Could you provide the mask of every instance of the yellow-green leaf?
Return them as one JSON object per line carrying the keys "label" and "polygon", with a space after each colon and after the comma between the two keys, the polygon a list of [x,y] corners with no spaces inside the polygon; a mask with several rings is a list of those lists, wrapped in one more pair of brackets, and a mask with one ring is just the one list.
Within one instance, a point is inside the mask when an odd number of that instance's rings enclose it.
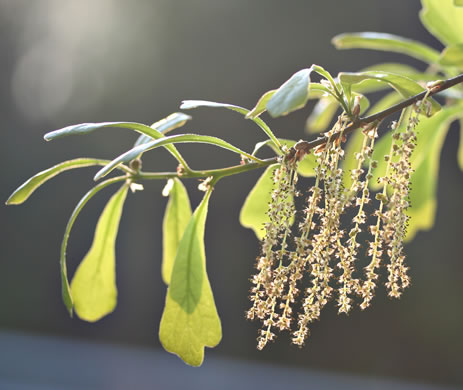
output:
{"label": "yellow-green leaf", "polygon": [[185,187],[179,179],[175,178],[169,180],[163,192],[163,196],[169,196],[163,221],[163,248],[162,275],[164,282],[168,285],[170,282],[172,270],[178,246],[190,219],[192,214],[189,198]]}
{"label": "yellow-green leaf", "polygon": [[444,49],[439,60],[439,64],[446,66],[454,66],[458,67],[463,68],[463,43],[455,45],[449,46]]}
{"label": "yellow-green leaf", "polygon": [[358,33],[346,33],[335,36],[332,40],[332,42],[337,49],[350,49],[357,48],[377,50],[396,52],[408,55],[429,63],[433,63],[437,61],[439,54],[437,51],[426,45],[418,41],[413,40],[395,35],[385,33],[371,32],[362,32]]}
{"label": "yellow-green leaf", "polygon": [[331,96],[325,96],[320,99],[315,105],[311,113],[307,119],[306,124],[306,130],[309,134],[318,133],[322,131],[326,131],[337,110],[339,106],[339,102]]}
{"label": "yellow-green leaf", "polygon": [[251,118],[252,119],[257,117],[261,114],[266,111],[266,106],[271,97],[274,95],[277,90],[270,90],[263,94],[258,101],[255,106],[251,111],[247,113],[245,117],[247,118]]}
{"label": "yellow-green leaf", "polygon": [[115,271],[115,243],[124,202],[126,197],[129,186],[125,184],[111,198],[104,209],[98,221],[95,232],[93,243],[89,251],[79,266],[75,274],[71,283],[71,291],[74,302],[74,308],[78,316],[82,319],[92,322],[96,321],[113,311],[116,305],[117,299],[117,295]]}
{"label": "yellow-green leaf", "polygon": [[268,167],[261,176],[247,196],[240,212],[240,222],[242,226],[252,229],[255,233],[258,239],[262,239],[265,235],[264,223],[269,222],[269,218],[267,214],[268,206],[271,200],[271,195],[273,187],[273,177],[274,171],[278,168],[279,164],[275,164]]}
{"label": "yellow-green leaf", "polygon": [[220,341],[222,335],[220,319],[217,312],[206,270],[206,261],[204,245],[204,233],[209,199],[211,191],[209,190],[206,194],[190,220],[182,238],[177,252],[167,293],[165,306],[161,321],[159,333],[160,341],[166,350],[177,355],[185,362],[193,366],[201,366],[204,356],[204,347],[215,347]]}
{"label": "yellow-green leaf", "polygon": [[110,161],[105,160],[86,158],[77,159],[65,161],[38,173],[30,178],[13,192],[6,202],[7,205],[19,205],[26,201],[32,194],[35,190],[47,181],[64,171],[76,168],[79,168],[97,165],[106,165]]}
{"label": "yellow-green leaf", "polygon": [[454,0],[454,5],[456,6],[463,7],[463,0]]}
{"label": "yellow-green leaf", "polygon": [[463,9],[461,8],[455,7],[455,0],[422,0],[422,4],[423,8],[420,12],[420,18],[424,26],[437,38],[446,46],[454,44],[463,43]]}

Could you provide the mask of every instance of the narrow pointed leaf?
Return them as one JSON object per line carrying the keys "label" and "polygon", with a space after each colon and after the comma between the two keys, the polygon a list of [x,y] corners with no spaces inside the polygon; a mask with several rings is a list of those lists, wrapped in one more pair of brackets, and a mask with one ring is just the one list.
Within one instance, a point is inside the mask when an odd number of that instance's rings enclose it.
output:
{"label": "narrow pointed leaf", "polygon": [[[169,198],[163,220],[163,247],[162,276],[164,281],[167,285],[170,283],[171,275],[177,250],[181,239],[187,226],[192,214],[189,198],[186,189],[180,180],[176,178],[170,179],[165,188],[171,187],[168,194]],[[168,195],[163,192],[163,195]]]}
{"label": "narrow pointed leaf", "polygon": [[[150,127],[154,129],[163,134],[165,134],[170,131],[183,126],[187,121],[192,119],[192,117],[183,113],[176,112],[152,124]],[[154,138],[149,136],[142,133],[137,140],[134,145],[135,146],[151,141]]]}
{"label": "narrow pointed leaf", "polygon": [[420,18],[424,26],[437,38],[446,46],[461,43],[463,43],[463,9],[455,6],[454,0],[422,0],[423,9],[420,12]]}
{"label": "narrow pointed leaf", "polygon": [[204,347],[214,347],[220,342],[222,335],[220,319],[218,315],[206,270],[206,261],[204,245],[204,233],[209,199],[211,191],[208,191],[190,220],[182,238],[177,252],[167,293],[165,306],[161,321],[159,333],[160,341],[166,350],[177,355],[186,363],[193,366],[200,366],[204,360]]}
{"label": "narrow pointed leaf", "polygon": [[391,34],[374,32],[361,32],[359,33],[347,33],[338,35],[333,38],[332,42],[337,49],[368,49],[395,52],[405,54],[429,63],[434,63],[438,61],[439,54],[436,50],[420,42]]}
{"label": "narrow pointed leaf", "polygon": [[[86,134],[102,128],[115,127],[127,128],[138,132],[152,139],[159,139],[164,137],[164,135],[156,129],[143,124],[130,122],[103,122],[101,123],[86,123],[75,125],[73,125],[57,130],[45,134],[44,139],[48,141],[65,136],[74,135],[81,135]],[[166,145],[165,147],[183,166],[188,167],[185,161],[177,150],[174,145]],[[134,156],[135,159],[138,156]]]}
{"label": "narrow pointed leaf", "polygon": [[[202,107],[223,108],[231,110],[239,113],[245,116],[251,112],[247,109],[239,106],[228,104],[199,100],[184,100],[179,108],[184,109],[190,109]],[[268,126],[263,120],[258,117],[247,117],[258,125],[262,130],[269,138],[278,148],[280,146],[277,139],[271,130]]]}
{"label": "narrow pointed leaf", "polygon": [[75,274],[71,283],[71,291],[74,301],[74,308],[77,315],[82,319],[91,322],[97,321],[114,310],[117,302],[117,295],[115,269],[116,265],[115,258],[115,243],[124,202],[126,197],[129,186],[125,184],[111,198],[104,209],[98,221],[95,232],[93,243],[89,251],[80,264]]}
{"label": "narrow pointed leaf", "polygon": [[156,139],[162,137],[162,134],[158,131],[146,125],[138,123],[130,122],[103,122],[99,123],[84,123],[76,125],[73,125],[47,133],[44,137],[45,141],[49,141],[66,136],[77,135],[84,135],[103,128],[116,127],[123,128],[127,128]]}
{"label": "narrow pointed leaf", "polygon": [[96,181],[109,173],[120,164],[125,162],[129,162],[144,152],[163,146],[168,146],[175,143],[200,143],[211,144],[231,151],[249,158],[249,159],[260,162],[261,160],[245,152],[225,141],[216,137],[193,134],[182,134],[180,135],[168,136],[139,145],[126,152],[113,160],[99,171],[97,173],[94,178]]}
{"label": "narrow pointed leaf", "polygon": [[126,180],[126,177],[118,177],[109,179],[97,185],[85,194],[76,206],[70,217],[65,230],[60,252],[60,270],[63,301],[71,316],[73,312],[73,300],[67,276],[66,255],[68,240],[73,225],[78,215],[89,200],[97,193],[104,188],[111,184]]}
{"label": "narrow pointed leaf", "polygon": [[310,77],[311,69],[304,69],[296,73],[280,87],[270,99],[267,104],[267,110],[272,117],[276,117],[286,115],[291,112],[304,107],[308,100],[310,87]]}
{"label": "narrow pointed leaf", "polygon": [[463,68],[463,43],[455,45],[449,46],[444,49],[439,60],[439,64],[446,66],[454,66],[458,67]]}
{"label": "narrow pointed leaf", "polygon": [[[403,76],[391,73],[378,71],[366,71],[368,72],[348,73],[340,73],[339,78],[343,84],[352,84],[350,85],[361,83],[366,80],[375,80],[380,83],[386,83],[396,90],[400,94],[405,98],[411,97],[424,91],[423,87],[413,80]],[[432,107],[431,115],[440,110],[440,106],[434,99],[430,99]]]}
{"label": "narrow pointed leaf", "polygon": [[85,158],[76,159],[65,161],[38,173],[30,178],[13,192],[6,202],[7,205],[18,205],[23,203],[31,196],[34,191],[47,181],[64,171],[76,168],[80,168],[98,165],[103,166],[111,162],[108,160]]}
{"label": "narrow pointed leaf", "polygon": [[260,241],[265,235],[264,223],[269,222],[269,218],[267,214],[268,206],[271,200],[271,196],[273,185],[273,177],[274,171],[278,168],[279,164],[275,164],[266,168],[266,169],[247,196],[240,212],[240,222],[242,226],[252,229]]}

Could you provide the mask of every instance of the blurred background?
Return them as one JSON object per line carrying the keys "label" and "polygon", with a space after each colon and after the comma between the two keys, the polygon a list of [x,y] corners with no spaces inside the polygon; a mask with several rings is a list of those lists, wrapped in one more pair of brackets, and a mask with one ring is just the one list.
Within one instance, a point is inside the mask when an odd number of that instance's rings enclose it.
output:
{"label": "blurred background", "polygon": [[[380,288],[371,308],[362,313],[357,308],[348,316],[338,316],[331,305],[311,328],[313,333],[303,349],[292,346],[284,333],[261,353],[255,349],[258,324],[246,321],[243,314],[248,308],[249,280],[259,248],[253,232],[240,226],[238,216],[243,200],[261,173],[256,171],[222,180],[213,193],[206,229],[207,268],[223,328],[223,341],[213,350],[206,350],[206,366],[193,371],[162,350],[157,335],[166,289],[161,279],[161,226],[166,200],[160,195],[165,182],[145,182],[145,191],[129,194],[122,217],[117,246],[118,305],[115,312],[93,325],[68,316],[61,299],[58,261],[60,244],[66,222],[76,203],[93,184],[95,169],[87,168],[64,173],[41,187],[22,207],[1,206],[0,319],[0,377],[12,379],[4,388],[15,388],[14,381],[28,371],[32,388],[38,374],[44,389],[61,382],[56,388],[80,388],[60,370],[68,358],[62,352],[73,355],[72,365],[83,379],[104,357],[137,354],[137,370],[130,371],[126,359],[107,366],[98,383],[105,387],[115,374],[146,376],[149,383],[175,367],[176,377],[202,376],[202,388],[213,388],[212,383],[244,381],[246,369],[258,376],[257,386],[277,383],[270,375],[287,379],[286,383],[316,383],[316,377],[326,383],[312,388],[350,388],[335,375],[369,378],[365,388],[379,388],[380,380],[443,386],[463,386],[463,304],[461,221],[463,217],[463,174],[457,167],[456,154],[459,137],[457,128],[452,128],[443,148],[439,180],[439,202],[436,223],[430,232],[421,232],[406,249],[413,284],[399,301],[387,299],[384,288]],[[400,61],[424,70],[423,64],[402,55],[360,50],[336,51],[329,40],[338,33],[360,31],[388,32],[423,41],[440,50],[442,45],[424,30],[418,18],[420,0],[291,1],[201,0],[179,1],[66,0],[0,0],[0,111],[2,134],[0,199],[6,200],[12,191],[32,175],[63,160],[80,157],[113,158],[129,148],[138,135],[123,129],[105,129],[85,137],[65,138],[45,144],[42,134],[74,123],[107,121],[133,121],[149,124],[177,110],[182,99],[203,99],[252,107],[263,92],[279,86],[296,71],[316,63],[333,73],[356,70],[380,62]],[[221,137],[248,151],[263,138],[262,132],[238,114],[224,110],[197,109],[184,130]],[[95,223],[114,187],[96,196],[80,215],[72,231],[68,251],[68,271],[71,276],[91,244]],[[178,146],[194,169],[220,167],[238,163],[234,155],[210,146]],[[278,136],[296,139],[307,137],[302,129],[311,106],[280,119],[265,118]],[[145,155],[144,169],[175,170],[176,164],[168,153],[158,149]],[[186,183],[194,207],[202,196],[195,181]],[[113,348],[98,356],[98,348]]]}

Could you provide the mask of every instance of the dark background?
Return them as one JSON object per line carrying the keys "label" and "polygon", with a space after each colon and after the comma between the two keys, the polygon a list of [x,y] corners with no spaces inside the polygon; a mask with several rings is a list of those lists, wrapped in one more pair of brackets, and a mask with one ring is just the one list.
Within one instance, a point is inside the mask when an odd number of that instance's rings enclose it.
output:
{"label": "dark background", "polygon": [[[0,111],[2,138],[0,150],[2,180],[0,199],[6,200],[11,192],[33,174],[66,159],[81,157],[112,158],[129,148],[137,136],[125,129],[106,129],[86,137],[66,138],[45,144],[43,133],[74,123],[108,121],[135,121],[149,124],[177,110],[182,99],[204,99],[252,107],[262,93],[279,85],[295,72],[316,62],[331,72],[354,71],[379,62],[402,61],[423,70],[423,65],[402,55],[360,50],[336,52],[329,40],[340,32],[365,31],[389,32],[420,40],[440,49],[440,43],[427,33],[416,15],[421,7],[418,0],[293,1],[197,0],[184,1],[60,0],[0,0]],[[222,180],[213,193],[206,231],[206,247],[209,275],[223,327],[223,340],[215,350],[206,350],[206,358],[215,354],[242,359],[269,361],[283,365],[446,384],[463,384],[463,304],[461,225],[463,181],[455,159],[459,138],[457,128],[452,128],[443,148],[439,181],[439,203],[436,222],[431,232],[421,232],[406,249],[413,284],[399,301],[389,300],[381,287],[369,311],[355,310],[348,316],[337,316],[332,306],[323,312],[320,322],[312,325],[312,335],[303,349],[291,345],[285,334],[261,353],[254,348],[258,324],[243,319],[254,261],[259,249],[253,233],[239,225],[238,214],[246,195],[260,173],[252,172]],[[58,262],[61,239],[69,215],[81,196],[92,186],[93,169],[81,169],[61,175],[41,188],[22,207],[0,207],[1,260],[0,265],[0,329],[21,331],[161,349],[157,335],[166,290],[160,277],[161,248],[161,223],[166,201],[160,194],[165,182],[146,182],[144,191],[129,195],[122,218],[117,247],[118,306],[114,313],[95,324],[69,318],[61,300]],[[224,110],[197,109],[185,130],[217,136],[248,150],[264,138],[259,129],[235,113]],[[96,220],[112,190],[107,190],[90,202],[73,227],[68,250],[68,269],[71,276],[90,245]],[[213,147],[184,145],[179,148],[194,168],[213,168],[237,163],[235,155]],[[278,136],[296,139],[303,137],[304,121],[311,109],[307,108],[275,121],[265,117]],[[177,164],[167,153],[159,149],[145,156],[145,169],[173,170]],[[187,184],[194,207],[202,196],[195,181]],[[0,345],[0,354],[11,353]]]}

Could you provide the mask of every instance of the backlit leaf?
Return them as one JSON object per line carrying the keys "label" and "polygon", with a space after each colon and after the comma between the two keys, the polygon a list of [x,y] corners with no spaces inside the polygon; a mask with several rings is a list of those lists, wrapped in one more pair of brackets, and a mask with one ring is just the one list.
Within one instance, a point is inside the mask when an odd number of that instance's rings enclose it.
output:
{"label": "backlit leaf", "polygon": [[[378,71],[366,71],[368,72],[348,73],[339,73],[339,78],[343,84],[352,84],[350,85],[361,83],[366,80],[375,80],[380,83],[387,83],[405,98],[411,97],[424,91],[423,87],[413,80],[403,76],[391,73]],[[431,115],[440,110],[440,106],[434,99],[430,99],[432,107]]]}
{"label": "backlit leaf", "polygon": [[271,97],[274,95],[277,90],[270,90],[262,95],[260,99],[258,101],[256,105],[251,111],[246,114],[246,118],[255,118],[259,116],[261,114],[266,111],[266,106]]}
{"label": "backlit leaf", "polygon": [[125,183],[120,190],[113,195],[105,207],[98,221],[96,228],[92,245],[89,251],[78,267],[71,283],[71,291],[74,302],[74,308],[77,315],[82,319],[91,322],[97,321],[114,310],[117,302],[117,294],[115,268],[116,267],[115,256],[115,243],[124,202],[126,197],[129,186]]}
{"label": "backlit leaf", "polygon": [[463,68],[463,43],[451,46],[444,49],[441,55],[439,62],[441,65],[448,66],[455,66]]}
{"label": "backlit leaf", "polygon": [[395,52],[405,54],[416,58],[425,62],[432,63],[437,62],[439,54],[436,50],[420,42],[395,35],[385,33],[371,32],[361,32],[359,33],[347,33],[338,35],[333,38],[332,42],[337,49],[352,49],[356,48],[377,50]]}
{"label": "backlit leaf", "polygon": [[220,342],[222,335],[220,319],[218,315],[206,270],[206,261],[204,245],[204,234],[209,198],[212,191],[208,191],[190,220],[182,238],[177,252],[167,293],[165,306],[161,321],[159,333],[160,341],[166,350],[177,355],[185,362],[193,366],[200,366],[204,358],[204,347],[214,347]]}
{"label": "backlit leaf", "polygon": [[167,285],[169,284],[176,254],[180,241],[187,226],[192,214],[191,207],[187,191],[182,182],[178,178],[170,179],[165,188],[166,192],[162,194],[169,197],[163,221],[163,247],[162,276],[164,281]]}
{"label": "backlit leaf", "polygon": [[309,134],[318,133],[322,131],[326,131],[334,116],[339,106],[339,102],[329,95],[320,99],[315,105],[311,113],[307,119],[306,124],[306,129]]}
{"label": "backlit leaf", "polygon": [[[150,127],[154,129],[163,134],[165,134],[170,131],[180,127],[184,125],[187,121],[192,119],[192,117],[183,113],[176,112],[152,124]],[[135,143],[134,146],[145,143],[152,140],[153,138],[144,134],[141,134]]]}
{"label": "backlit leaf", "polygon": [[109,160],[94,159],[88,158],[80,158],[77,159],[65,161],[38,173],[29,179],[13,192],[6,202],[7,205],[17,205],[21,204],[27,200],[37,188],[53,177],[64,171],[76,168],[80,168],[98,165],[104,166],[110,162]]}
{"label": "backlit leaf", "polygon": [[424,26],[437,38],[446,46],[461,43],[463,43],[463,9],[455,6],[454,0],[422,0],[422,4],[423,8],[420,12],[420,18]]}
{"label": "backlit leaf", "polygon": [[231,151],[249,158],[249,159],[260,162],[259,159],[245,152],[225,141],[216,137],[193,134],[180,134],[182,135],[177,135],[165,137],[142,144],[139,145],[119,156],[104,167],[95,175],[94,179],[97,180],[105,176],[122,163],[129,162],[144,152],[163,146],[168,146],[175,143],[201,143],[214,145]]}
{"label": "backlit leaf", "polygon": [[71,215],[66,226],[60,252],[60,269],[62,294],[63,301],[71,316],[73,312],[73,300],[67,276],[66,255],[68,240],[73,225],[77,217],[83,208],[90,199],[101,190],[111,184],[126,180],[126,177],[122,176],[120,177],[112,178],[100,183],[86,193],[76,206]]}
{"label": "backlit leaf", "polygon": [[274,171],[278,168],[279,164],[275,164],[266,168],[266,169],[247,196],[240,212],[240,222],[242,226],[252,229],[260,241],[265,235],[264,223],[269,222],[269,218],[267,214],[268,206],[271,201],[271,195],[273,187],[273,177]]}
{"label": "backlit leaf", "polygon": [[276,117],[286,115],[291,112],[304,107],[307,102],[309,97],[310,77],[311,69],[304,69],[294,74],[293,76],[282,85],[277,90],[270,99],[267,104],[267,110],[272,117]]}

